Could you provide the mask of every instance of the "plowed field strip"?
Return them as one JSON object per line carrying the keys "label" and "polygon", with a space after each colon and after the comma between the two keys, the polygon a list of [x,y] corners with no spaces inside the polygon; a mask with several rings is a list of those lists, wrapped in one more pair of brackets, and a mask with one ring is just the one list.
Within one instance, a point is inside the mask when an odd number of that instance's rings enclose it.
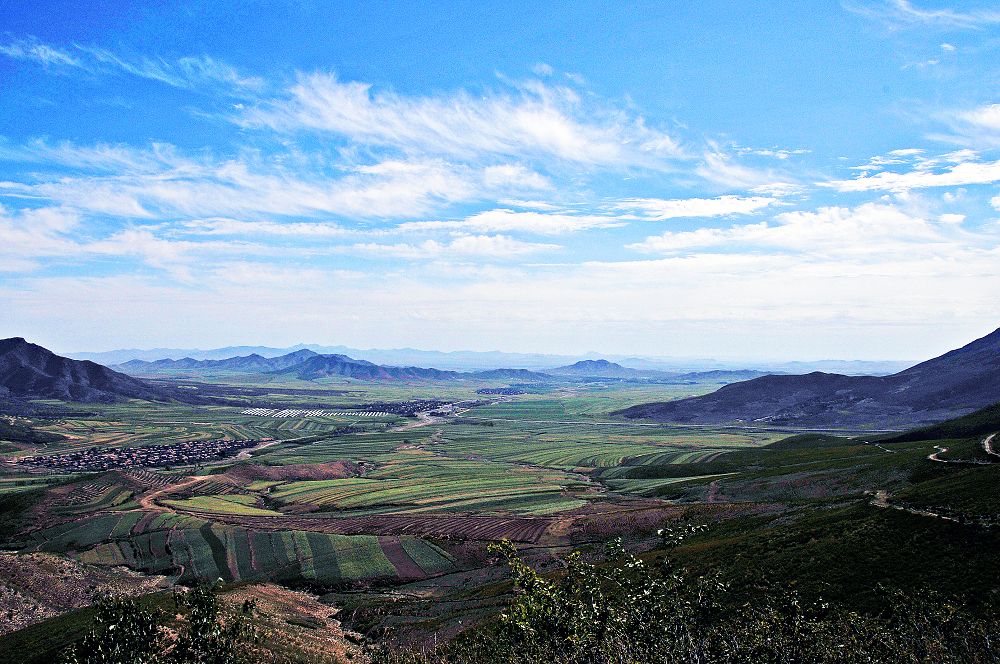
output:
{"label": "plowed field strip", "polygon": [[194,515],[208,518],[216,522],[237,525],[257,530],[292,530],[351,535],[366,534],[383,536],[400,535],[443,537],[478,540],[497,540],[505,538],[519,542],[536,543],[555,520],[542,517],[434,516],[383,515],[359,517],[326,517],[322,516],[304,517],[258,517],[213,513],[189,512]]}
{"label": "plowed field strip", "polygon": [[390,537],[382,536],[377,539],[383,552],[390,562],[396,569],[399,577],[404,580],[424,578],[426,575],[423,570],[410,556],[403,547],[401,542],[398,537]]}

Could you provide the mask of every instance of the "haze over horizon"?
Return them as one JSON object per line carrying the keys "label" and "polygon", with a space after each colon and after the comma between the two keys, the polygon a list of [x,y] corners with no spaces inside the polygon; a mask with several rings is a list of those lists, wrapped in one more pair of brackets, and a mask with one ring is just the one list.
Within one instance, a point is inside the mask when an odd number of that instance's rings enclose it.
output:
{"label": "haze over horizon", "polygon": [[0,332],[64,351],[315,343],[356,347],[689,357],[752,360],[920,360],[956,348],[1000,326],[1000,101],[997,96],[1000,13],[991,4],[854,0],[841,3],[694,3],[683,6],[509,3],[497,8],[456,1],[448,12],[418,3],[353,7],[304,4],[249,9],[236,3],[165,2],[153,7],[110,8],[105,3],[35,3],[0,8]]}

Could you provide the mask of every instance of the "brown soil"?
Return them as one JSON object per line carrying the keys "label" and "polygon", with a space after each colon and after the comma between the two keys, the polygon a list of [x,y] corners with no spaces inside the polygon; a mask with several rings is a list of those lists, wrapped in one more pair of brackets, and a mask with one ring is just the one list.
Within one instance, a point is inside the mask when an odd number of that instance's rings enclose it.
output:
{"label": "brown soil", "polygon": [[170,583],[165,577],[143,575],[125,568],[114,568],[91,566],[69,559],[45,553],[0,554],[0,635],[20,629],[68,611],[90,605],[96,595],[140,595],[170,587]]}
{"label": "brown soil", "polygon": [[296,661],[357,661],[358,650],[345,638],[345,632],[335,617],[336,611],[333,607],[320,603],[317,598],[306,593],[293,591],[268,582],[241,586],[224,594],[224,600],[235,608],[239,608],[247,600],[255,601],[257,610],[257,622],[262,637],[258,647],[275,662]]}
{"label": "brown soil", "polygon": [[505,538],[516,542],[537,543],[554,521],[548,517],[518,517],[439,515],[380,515],[339,517],[320,514],[295,516],[244,516],[216,513],[201,513],[190,510],[176,510],[181,512],[213,520],[259,530],[299,530],[340,534],[407,535],[480,540],[497,540]]}
{"label": "brown soil", "polygon": [[224,475],[235,480],[247,482],[262,480],[284,481],[338,479],[357,476],[359,472],[358,464],[347,461],[335,461],[326,463],[306,464],[295,464],[280,466],[272,466],[257,464],[238,464],[228,469]]}
{"label": "brown soil", "polygon": [[400,579],[405,581],[425,578],[426,575],[422,568],[407,554],[399,539],[395,537],[387,537],[383,536],[378,538],[380,547],[390,562],[395,568]]}

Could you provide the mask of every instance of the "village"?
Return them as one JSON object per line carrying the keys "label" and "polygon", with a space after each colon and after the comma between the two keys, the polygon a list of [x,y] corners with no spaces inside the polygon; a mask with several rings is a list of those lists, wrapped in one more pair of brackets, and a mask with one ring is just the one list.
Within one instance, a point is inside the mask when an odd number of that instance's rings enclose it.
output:
{"label": "village", "polygon": [[257,440],[238,440],[222,439],[189,441],[165,445],[154,445],[142,447],[104,448],[95,447],[80,451],[60,454],[31,456],[21,458],[16,463],[65,472],[95,471],[135,467],[156,467],[190,465],[233,455],[241,450],[259,445],[273,439],[265,438]]}

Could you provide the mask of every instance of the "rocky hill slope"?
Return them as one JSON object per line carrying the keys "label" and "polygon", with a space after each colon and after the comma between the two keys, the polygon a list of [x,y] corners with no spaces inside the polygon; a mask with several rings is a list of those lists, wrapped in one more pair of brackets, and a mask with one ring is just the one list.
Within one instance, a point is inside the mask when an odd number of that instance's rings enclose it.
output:
{"label": "rocky hill slope", "polygon": [[1000,329],[961,348],[889,376],[849,376],[816,372],[803,375],[771,375],[728,385],[708,395],[675,401],[642,404],[614,413],[631,418],[642,418],[681,423],[716,424],[737,422],[789,426],[903,428],[933,423],[968,413],[1000,401]]}

